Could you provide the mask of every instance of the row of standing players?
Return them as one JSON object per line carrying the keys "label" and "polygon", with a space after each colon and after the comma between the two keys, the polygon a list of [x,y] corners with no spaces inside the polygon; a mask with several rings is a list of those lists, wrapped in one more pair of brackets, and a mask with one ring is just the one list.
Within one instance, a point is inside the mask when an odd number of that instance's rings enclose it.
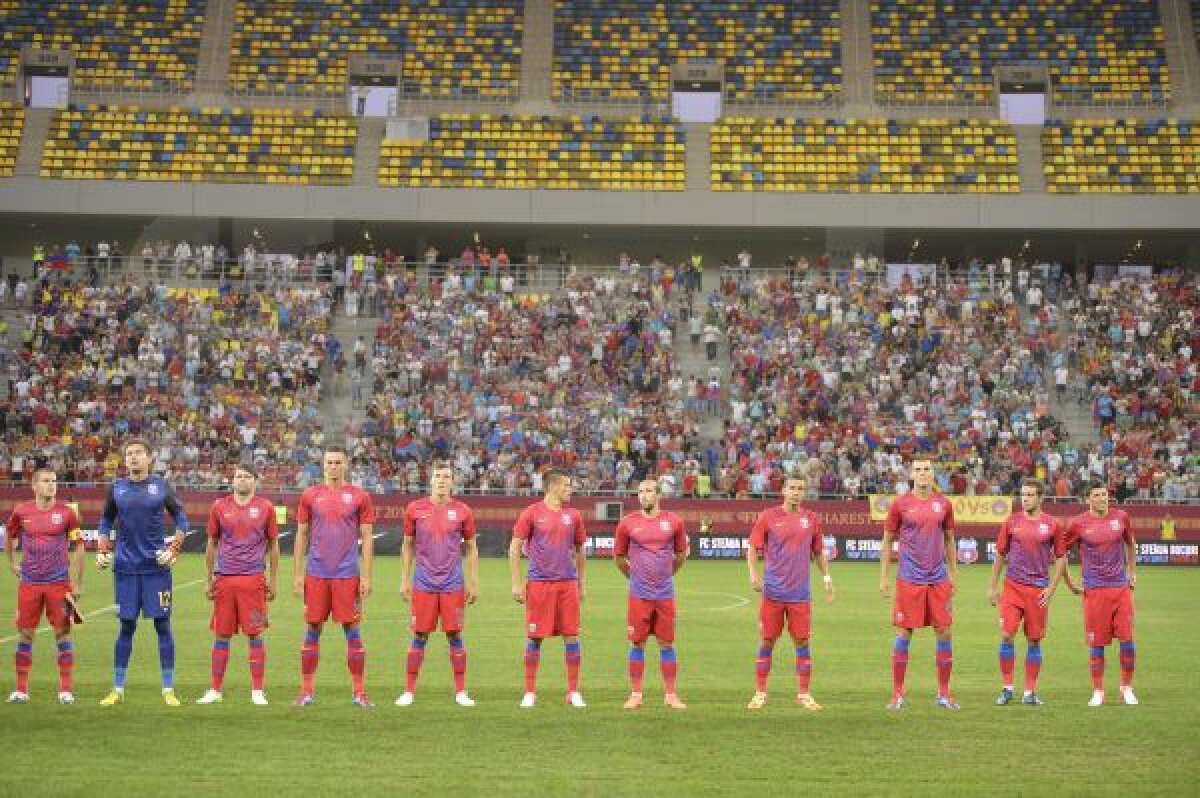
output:
{"label": "row of standing players", "polygon": [[[1088,510],[1064,523],[1042,511],[1042,485],[1029,481],[1021,488],[1021,506],[1001,526],[989,589],[990,602],[999,607],[1002,633],[999,655],[1002,689],[996,704],[1014,701],[1014,638],[1022,627],[1028,643],[1022,703],[1041,705],[1036,689],[1049,604],[1060,582],[1082,595],[1093,685],[1090,707],[1104,704],[1104,651],[1114,638],[1120,641],[1120,695],[1125,704],[1137,704],[1132,687],[1135,653],[1133,635],[1134,542],[1128,516],[1110,505],[1106,488],[1100,484],[1087,493]],[[364,687],[365,651],[360,631],[362,600],[371,594],[374,510],[369,493],[346,483],[346,453],[332,448],[323,457],[324,483],[305,490],[298,506],[292,589],[303,598],[306,629],[301,652],[302,685],[295,705],[312,705],[323,625],[330,620],[343,626],[354,705],[373,707]],[[165,481],[151,473],[150,449],[140,440],[123,447],[128,476],[112,484],[99,525],[98,564],[113,568],[119,630],[114,649],[114,683],[102,706],[121,704],[138,618],[152,618],[158,637],[164,702],[174,707],[174,640],[171,632],[172,566],[189,526],[186,514]],[[447,636],[457,704],[474,705],[466,689],[467,654],[462,637],[466,609],[478,596],[478,559],[472,510],[453,496],[453,470],[447,463],[433,467],[430,496],[408,504],[404,517],[401,590],[410,607],[413,638],[407,654],[405,687],[395,704],[412,705],[429,635],[440,628]],[[207,519],[206,592],[213,604],[211,686],[196,703],[220,703],[231,639],[239,630],[247,636],[253,704],[265,704],[267,605],[277,594],[278,530],[273,504],[255,493],[257,475],[251,466],[235,468],[231,494],[215,501]],[[580,691],[580,606],[584,592],[586,534],[581,514],[570,506],[571,478],[565,471],[547,472],[544,498],[524,509],[515,525],[509,553],[513,600],[526,606],[525,691],[519,707],[535,707],[542,642],[549,637],[564,637],[568,705],[586,707]],[[913,630],[930,626],[936,635],[937,707],[959,709],[951,691],[953,605],[957,582],[952,505],[935,491],[931,461],[911,463],[912,490],[893,501],[885,518],[883,552],[897,544],[899,565],[893,601],[893,692],[888,710],[903,709],[909,646]],[[27,703],[34,634],[44,612],[57,637],[61,703],[71,703],[74,654],[69,634],[83,575],[83,550],[76,513],[56,498],[55,472],[42,468],[33,475],[33,499],[13,509],[4,546],[18,580],[16,687],[8,702]],[[834,601],[834,589],[817,516],[801,507],[805,479],[788,477],[781,505],[762,511],[751,532],[747,557],[750,583],[761,596],[755,692],[747,708],[765,707],[774,646],[786,628],[795,645],[796,703],[808,710],[822,709],[811,694],[809,563],[817,563],[827,601]],[[653,635],[658,643],[666,707],[686,709],[676,690],[674,575],[687,560],[688,542],[681,517],[661,509],[656,480],[638,485],[639,510],[623,516],[616,530],[614,559],[628,580],[629,694],[626,710],[643,705],[644,644]],[[1076,587],[1067,570],[1067,551],[1080,548],[1084,589]],[[880,593],[891,596],[890,557],[881,557]],[[166,539],[163,516],[171,515],[177,534]],[[15,541],[22,540],[23,562],[14,562]],[[529,560],[527,577],[521,576],[521,557]]]}

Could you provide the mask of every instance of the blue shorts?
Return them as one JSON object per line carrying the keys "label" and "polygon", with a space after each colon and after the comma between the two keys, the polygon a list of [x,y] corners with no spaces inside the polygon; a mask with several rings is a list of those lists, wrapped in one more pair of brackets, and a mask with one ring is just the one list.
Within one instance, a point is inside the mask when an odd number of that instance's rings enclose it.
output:
{"label": "blue shorts", "polygon": [[118,607],[118,618],[122,620],[135,620],[142,614],[151,619],[169,617],[172,603],[172,573],[168,568],[161,571],[137,574],[126,574],[118,573],[114,575],[115,601]]}

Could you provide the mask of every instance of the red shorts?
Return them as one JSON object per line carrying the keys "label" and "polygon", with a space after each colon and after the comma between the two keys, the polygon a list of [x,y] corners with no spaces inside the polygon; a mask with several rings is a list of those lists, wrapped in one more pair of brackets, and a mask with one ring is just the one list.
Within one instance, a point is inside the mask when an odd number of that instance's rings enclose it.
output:
{"label": "red shorts", "polygon": [[949,581],[926,585],[912,583],[902,579],[897,579],[893,612],[893,625],[899,628],[913,629],[931,626],[935,628],[949,627],[952,623],[952,596]]}
{"label": "red shorts", "polygon": [[18,587],[17,607],[15,621],[16,629],[36,629],[44,612],[49,624],[56,629],[69,628],[70,618],[66,605],[66,599],[70,589],[69,582],[37,584],[21,582]]}
{"label": "red shorts", "polygon": [[1000,623],[1002,636],[1013,637],[1023,623],[1025,637],[1030,641],[1039,641],[1045,637],[1048,614],[1048,607],[1039,606],[1039,597],[1044,588],[1023,584],[1006,578],[1000,600]]}
{"label": "red shorts", "polygon": [[1088,646],[1107,646],[1115,636],[1118,640],[1131,640],[1133,636],[1134,603],[1132,590],[1127,587],[1089,588],[1084,592],[1084,619]]}
{"label": "red shorts", "polygon": [[760,604],[759,627],[761,640],[775,641],[781,636],[786,618],[788,632],[794,641],[810,638],[811,622],[811,601],[787,602],[771,600],[764,596]]}
{"label": "red shorts", "polygon": [[643,643],[652,633],[660,643],[673,643],[675,636],[676,605],[674,599],[644,599],[629,595],[627,611],[627,623],[628,639],[634,643]]}
{"label": "red shorts", "polygon": [[336,578],[324,578],[306,575],[304,592],[305,614],[305,622],[311,624],[324,623],[331,616],[336,623],[344,624],[357,623],[361,620],[361,602],[359,594],[360,577]]}
{"label": "red shorts", "polygon": [[261,634],[268,626],[266,590],[266,577],[262,574],[243,575],[217,575],[214,584],[213,612],[210,627],[218,637],[231,637],[240,629],[244,634],[254,636]]}
{"label": "red shorts", "polygon": [[577,580],[559,580],[557,581],[529,581],[526,587],[526,612],[527,636],[532,639],[538,639],[554,636],[578,636],[580,621],[580,602]]}
{"label": "red shorts", "polygon": [[413,590],[411,606],[411,625],[413,633],[428,634],[437,630],[439,623],[443,632],[461,632],[464,626],[465,604],[465,593],[461,590],[450,592],[430,592]]}

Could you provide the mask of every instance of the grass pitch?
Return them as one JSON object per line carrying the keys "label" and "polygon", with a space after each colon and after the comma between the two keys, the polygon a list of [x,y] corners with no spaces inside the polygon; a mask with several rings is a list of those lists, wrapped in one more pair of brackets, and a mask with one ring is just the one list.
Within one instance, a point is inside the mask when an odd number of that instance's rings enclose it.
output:
{"label": "grass pitch", "polygon": [[[289,706],[298,685],[301,604],[289,591],[274,603],[267,646],[269,707],[251,707],[244,638],[235,640],[222,705],[191,705],[208,685],[210,638],[200,555],[187,555],[176,571],[177,686],[186,706],[169,710],[159,700],[157,652],[152,624],[139,625],[124,706],[104,710],[97,705],[110,683],[114,621],[110,575],[90,570],[82,608],[92,616],[77,632],[76,706],[58,707],[52,636],[44,631],[37,636],[29,706],[0,705],[0,795],[260,793],[456,795],[791,795],[815,790],[818,794],[1199,795],[1200,626],[1194,613],[1200,570],[1140,568],[1137,629],[1139,707],[1086,708],[1090,690],[1079,600],[1062,589],[1054,602],[1040,688],[1046,707],[997,706],[996,612],[985,600],[987,566],[964,567],[956,610],[954,691],[964,707],[958,714],[934,709],[933,637],[927,629],[914,638],[908,682],[909,707],[899,714],[882,710],[890,694],[889,603],[877,595],[877,565],[833,563],[838,596],[833,606],[815,602],[813,694],[827,709],[814,715],[795,707],[792,646],[777,646],[768,708],[755,714],[744,709],[753,689],[757,597],[749,590],[743,562],[690,562],[678,576],[680,694],[691,706],[679,714],[662,708],[655,645],[648,644],[645,708],[625,713],[624,581],[609,561],[590,562],[583,631],[585,711],[565,707],[561,641],[546,641],[537,709],[517,710],[522,688],[523,610],[509,598],[506,563],[495,559],[482,562],[482,600],[468,612],[469,687],[479,706],[467,710],[454,705],[444,638],[431,638],[415,705],[402,709],[391,705],[403,680],[408,615],[398,593],[398,558],[379,558],[364,629],[370,693],[379,706],[369,713],[350,707],[343,635],[328,626],[322,644],[316,707],[302,710]],[[8,579],[0,590],[0,613],[11,618],[16,589]],[[1109,699],[1116,699],[1116,650],[1109,648]],[[12,631],[1,631],[5,663],[11,663]],[[1017,679],[1020,686],[1024,644],[1018,643]],[[11,664],[0,684],[11,690]]]}

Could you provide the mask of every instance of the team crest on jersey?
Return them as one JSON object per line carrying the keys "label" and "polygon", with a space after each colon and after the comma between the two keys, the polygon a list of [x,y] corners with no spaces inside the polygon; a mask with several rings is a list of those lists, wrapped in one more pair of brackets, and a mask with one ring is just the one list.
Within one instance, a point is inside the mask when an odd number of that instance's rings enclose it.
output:
{"label": "team crest on jersey", "polygon": [[250,507],[249,510],[249,516],[253,518],[257,518],[260,512],[258,507]]}
{"label": "team crest on jersey", "polygon": [[1039,531],[1044,534],[1050,533],[1050,528],[1048,524],[1042,523],[1039,526]]}
{"label": "team crest on jersey", "polygon": [[664,531],[670,531],[670,522],[667,520],[661,520],[660,523],[660,528]]}
{"label": "team crest on jersey", "polygon": [[342,499],[344,503],[349,504],[353,503],[353,494],[345,491],[342,495]]}
{"label": "team crest on jersey", "polygon": [[158,495],[158,486],[155,484],[151,484],[147,486],[147,490],[150,495]]}
{"label": "team crest on jersey", "polygon": [[457,520],[457,514],[455,510],[452,509],[447,511],[447,518],[452,521]]}
{"label": "team crest on jersey", "polygon": [[1114,519],[1109,522],[1111,530],[1118,531],[1120,528],[1120,522]]}
{"label": "team crest on jersey", "polygon": [[943,511],[942,503],[936,501],[932,503],[932,509],[935,513],[939,513]]}
{"label": "team crest on jersey", "polygon": [[564,513],[562,516],[562,523],[566,526],[571,526],[573,522],[572,517],[568,514]]}
{"label": "team crest on jersey", "polygon": [[800,518],[799,524],[802,529],[807,529],[810,527],[811,523],[808,518]]}
{"label": "team crest on jersey", "polygon": [[63,518],[61,513],[54,513],[51,517],[52,523],[56,525],[62,523]]}

